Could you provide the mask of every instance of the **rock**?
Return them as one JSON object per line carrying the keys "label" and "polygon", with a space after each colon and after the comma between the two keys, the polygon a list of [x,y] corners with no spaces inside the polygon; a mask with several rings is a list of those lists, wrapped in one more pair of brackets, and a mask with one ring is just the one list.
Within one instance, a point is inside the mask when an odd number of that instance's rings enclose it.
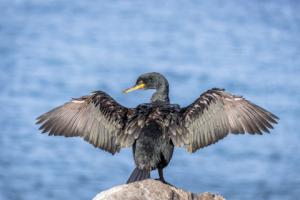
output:
{"label": "rock", "polygon": [[135,182],[133,183],[117,186],[102,192],[97,195],[93,200],[144,200],[142,199],[149,200],[226,200],[222,196],[213,194],[207,192],[200,194],[195,194],[164,184],[158,180],[147,179],[147,180]]}

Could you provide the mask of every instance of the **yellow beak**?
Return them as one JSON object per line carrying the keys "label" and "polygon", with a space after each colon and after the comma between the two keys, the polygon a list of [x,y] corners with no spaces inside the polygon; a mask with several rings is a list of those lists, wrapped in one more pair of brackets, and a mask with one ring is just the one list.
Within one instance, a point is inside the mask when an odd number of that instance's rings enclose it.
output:
{"label": "yellow beak", "polygon": [[127,93],[140,89],[144,89],[145,88],[145,84],[144,83],[140,83],[140,84],[134,86],[123,91],[123,93]]}

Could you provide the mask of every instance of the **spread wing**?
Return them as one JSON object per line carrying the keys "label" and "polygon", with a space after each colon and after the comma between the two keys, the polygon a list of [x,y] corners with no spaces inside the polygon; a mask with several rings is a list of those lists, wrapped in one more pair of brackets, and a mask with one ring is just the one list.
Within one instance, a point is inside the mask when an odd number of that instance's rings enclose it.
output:
{"label": "spread wing", "polygon": [[[223,90],[214,88],[202,94],[195,102],[181,110],[182,116],[182,123],[181,125],[182,133],[187,135],[187,141],[184,142],[189,152],[193,152],[199,149],[214,143],[223,138],[230,133],[239,134],[247,133],[254,134],[261,134],[264,132],[269,132],[268,129],[272,129],[272,123],[277,123],[278,117],[264,109],[254,104],[240,96],[236,96],[226,92]],[[178,137],[183,137],[179,135]]]}
{"label": "spread wing", "polygon": [[122,140],[118,140],[118,137],[122,136],[125,127],[128,114],[131,110],[122,106],[107,94],[101,91],[97,91],[89,95],[74,99],[44,114],[37,118],[37,124],[41,124],[40,129],[44,133],[49,133],[49,135],[61,135],[67,137],[80,136],[93,145],[109,152],[113,154],[119,151],[121,147],[126,147],[131,145]]}

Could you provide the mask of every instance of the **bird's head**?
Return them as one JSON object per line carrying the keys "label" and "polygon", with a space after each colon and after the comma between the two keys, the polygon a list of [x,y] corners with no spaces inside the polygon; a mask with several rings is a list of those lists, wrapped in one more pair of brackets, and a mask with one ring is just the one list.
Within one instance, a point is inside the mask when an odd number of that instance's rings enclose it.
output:
{"label": "bird's head", "polygon": [[143,89],[154,89],[158,90],[161,88],[168,88],[168,82],[165,77],[161,74],[156,72],[150,72],[152,73],[148,73],[140,75],[137,80],[135,85],[123,91],[124,93],[128,93],[136,90]]}

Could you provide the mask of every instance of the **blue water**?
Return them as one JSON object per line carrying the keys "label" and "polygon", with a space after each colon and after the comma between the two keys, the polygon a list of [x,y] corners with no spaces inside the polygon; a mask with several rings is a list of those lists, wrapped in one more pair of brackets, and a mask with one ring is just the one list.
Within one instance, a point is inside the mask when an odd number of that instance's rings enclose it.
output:
{"label": "blue water", "polygon": [[248,200],[259,199],[266,200],[299,199],[300,191],[300,135],[299,131],[300,109],[300,2],[291,0],[271,1],[254,0],[250,1],[141,1],[20,0],[0,1],[1,14],[0,22],[0,200],[11,200],[90,199],[102,190],[125,183],[134,166],[130,149],[123,149],[120,154],[113,156],[93,147],[79,138],[50,137],[40,134],[35,124],[35,117],[67,101],[72,97],[78,97],[95,90],[104,90],[122,104],[131,107],[149,101],[152,91],[142,91],[124,95],[120,91],[132,85],[139,74],[152,71],[157,71],[165,74],[171,85],[170,96],[173,103],[188,105],[204,91],[212,87],[222,87],[235,94],[239,94],[273,112],[281,118],[279,123],[271,133],[264,136],[232,135],[216,144],[192,154],[187,153],[184,149],[177,149],[171,162],[165,171],[167,180],[178,187],[195,192],[209,191],[219,193],[230,200],[239,199]]}

